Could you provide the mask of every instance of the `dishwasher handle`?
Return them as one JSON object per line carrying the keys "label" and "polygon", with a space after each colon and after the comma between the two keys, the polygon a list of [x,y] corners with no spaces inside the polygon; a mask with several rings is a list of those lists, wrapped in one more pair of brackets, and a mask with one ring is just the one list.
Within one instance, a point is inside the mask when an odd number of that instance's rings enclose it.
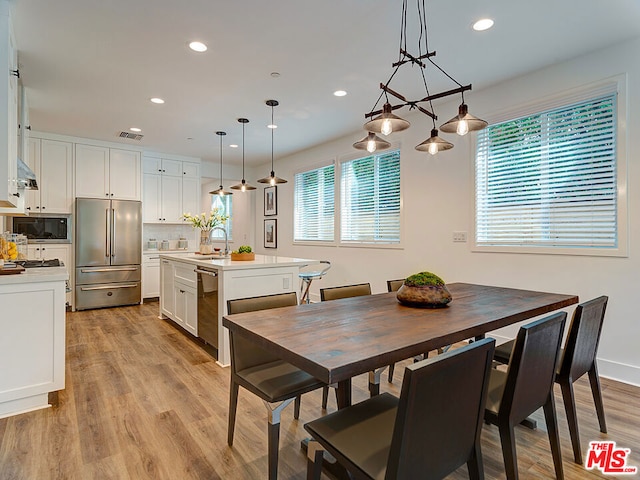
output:
{"label": "dishwasher handle", "polygon": [[203,274],[215,277],[219,276],[217,275],[219,274],[215,271],[210,271],[197,268],[195,270],[196,273]]}

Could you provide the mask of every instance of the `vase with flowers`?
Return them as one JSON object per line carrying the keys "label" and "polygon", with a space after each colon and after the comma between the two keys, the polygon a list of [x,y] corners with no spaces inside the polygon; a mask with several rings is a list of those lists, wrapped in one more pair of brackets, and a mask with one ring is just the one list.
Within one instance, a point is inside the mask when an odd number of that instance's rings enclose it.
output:
{"label": "vase with flowers", "polygon": [[199,252],[203,254],[212,254],[211,232],[214,227],[223,226],[230,216],[221,214],[218,208],[214,208],[207,214],[203,212],[199,215],[191,215],[191,213],[183,213],[183,218],[192,224],[193,227],[200,229],[200,245]]}

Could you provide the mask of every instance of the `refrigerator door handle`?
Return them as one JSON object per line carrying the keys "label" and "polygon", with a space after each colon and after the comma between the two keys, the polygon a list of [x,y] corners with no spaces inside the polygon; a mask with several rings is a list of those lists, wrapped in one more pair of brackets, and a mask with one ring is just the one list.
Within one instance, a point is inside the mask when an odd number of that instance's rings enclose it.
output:
{"label": "refrigerator door handle", "polygon": [[100,273],[109,272],[130,271],[135,271],[138,269],[135,267],[125,267],[123,268],[104,268],[100,269],[98,268],[84,269],[80,269],[81,273]]}
{"label": "refrigerator door handle", "polygon": [[108,285],[104,286],[86,287],[81,287],[81,291],[85,291],[106,290],[118,289],[129,288],[135,288],[139,285],[135,284],[131,284],[129,285]]}
{"label": "refrigerator door handle", "polygon": [[111,210],[112,214],[112,223],[111,221],[112,229],[112,235],[111,233],[112,240],[111,257],[115,257],[116,255],[116,212],[115,208]]}
{"label": "refrigerator door handle", "polygon": [[105,214],[106,220],[106,233],[107,233],[105,237],[105,255],[106,257],[110,257],[110,220],[109,210],[111,210],[107,208],[105,212],[107,213]]}

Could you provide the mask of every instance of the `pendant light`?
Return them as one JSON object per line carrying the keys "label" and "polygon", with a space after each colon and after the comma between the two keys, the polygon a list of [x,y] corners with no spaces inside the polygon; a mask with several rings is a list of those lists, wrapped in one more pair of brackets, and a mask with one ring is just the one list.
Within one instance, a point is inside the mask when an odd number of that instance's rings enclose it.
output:
{"label": "pendant light", "polygon": [[365,150],[369,152],[369,153],[373,153],[378,150],[383,150],[388,148],[392,145],[390,143],[374,134],[373,132],[369,132],[367,136],[357,142],[353,143],[353,147],[360,150]]}
{"label": "pendant light", "polygon": [[435,127],[431,130],[431,134],[430,138],[421,143],[415,147],[416,150],[429,153],[432,155],[434,155],[441,151],[448,150],[453,148],[453,144],[443,139],[438,136],[438,131]]}
{"label": "pendant light", "polygon": [[245,182],[245,124],[249,122],[249,120],[245,118],[239,118],[238,120],[242,125],[242,179],[241,183],[230,187],[231,189],[236,190],[240,190],[243,192],[250,190],[254,190],[257,188]]}
{"label": "pendant light", "polygon": [[269,176],[261,179],[257,180],[258,183],[267,183],[272,186],[278,184],[287,183],[287,180],[280,178],[275,175],[274,168],[274,131],[275,127],[274,120],[274,107],[279,105],[279,102],[276,100],[268,100],[264,103],[271,107],[271,126],[270,124],[271,132],[271,171]]}
{"label": "pendant light", "polygon": [[462,95],[462,103],[459,107],[459,114],[440,126],[440,130],[447,133],[456,133],[462,136],[471,131],[476,131],[484,129],[488,124],[487,122],[468,113],[468,108],[464,101],[464,95]]}
{"label": "pendant light", "polygon": [[386,136],[393,132],[397,132],[405,130],[410,127],[410,122],[399,117],[392,113],[392,105],[387,101],[383,106],[382,114],[375,118],[364,124],[363,128],[370,132],[380,133]]}
{"label": "pendant light", "polygon": [[227,133],[223,131],[215,131],[216,135],[218,135],[220,139],[220,184],[219,188],[213,191],[209,192],[210,194],[215,195],[223,196],[227,195],[231,195],[234,193],[224,190],[223,185],[223,143],[222,139]]}

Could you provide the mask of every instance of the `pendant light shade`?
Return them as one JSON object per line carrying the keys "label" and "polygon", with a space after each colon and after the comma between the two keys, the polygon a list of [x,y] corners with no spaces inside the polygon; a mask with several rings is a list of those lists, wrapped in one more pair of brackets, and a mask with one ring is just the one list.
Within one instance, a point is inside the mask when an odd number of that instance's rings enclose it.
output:
{"label": "pendant light shade", "polygon": [[242,125],[242,179],[241,183],[229,187],[234,190],[239,190],[243,192],[256,189],[257,188],[245,182],[245,124],[249,122],[249,120],[245,118],[239,118],[238,120]]}
{"label": "pendant light shade", "polygon": [[392,105],[388,102],[383,105],[383,112],[375,118],[364,124],[364,129],[370,132],[380,133],[386,136],[393,132],[397,132],[405,130],[410,126],[411,123],[399,117],[392,113]]}
{"label": "pendant light shade", "polygon": [[367,136],[357,142],[353,143],[353,147],[360,150],[365,150],[372,153],[378,150],[383,150],[388,148],[392,145],[390,143],[374,134],[373,132],[369,132]]}
{"label": "pendant light shade", "polygon": [[430,138],[421,143],[414,148],[417,150],[423,152],[427,152],[434,155],[441,151],[449,150],[449,149],[453,148],[453,144],[449,142],[444,140],[438,136],[438,130],[434,128],[431,130],[431,134]]}
{"label": "pendant light shade", "polygon": [[476,131],[484,129],[488,124],[487,122],[468,113],[468,106],[463,102],[459,107],[459,114],[443,124],[440,128],[441,131],[447,133],[456,133],[461,136],[471,131]]}
{"label": "pendant light shade", "polygon": [[265,104],[271,107],[271,171],[269,176],[257,180],[258,183],[264,183],[272,185],[287,183],[287,180],[280,178],[275,175],[274,166],[274,132],[275,128],[273,128],[274,122],[274,107],[279,105],[279,102],[276,100],[267,100]]}
{"label": "pendant light shade", "polygon": [[220,184],[219,188],[213,191],[209,192],[210,194],[215,195],[223,196],[227,195],[231,195],[234,193],[224,190],[223,185],[223,146],[222,137],[226,135],[226,132],[222,131],[217,131],[215,135],[218,135],[220,139]]}

